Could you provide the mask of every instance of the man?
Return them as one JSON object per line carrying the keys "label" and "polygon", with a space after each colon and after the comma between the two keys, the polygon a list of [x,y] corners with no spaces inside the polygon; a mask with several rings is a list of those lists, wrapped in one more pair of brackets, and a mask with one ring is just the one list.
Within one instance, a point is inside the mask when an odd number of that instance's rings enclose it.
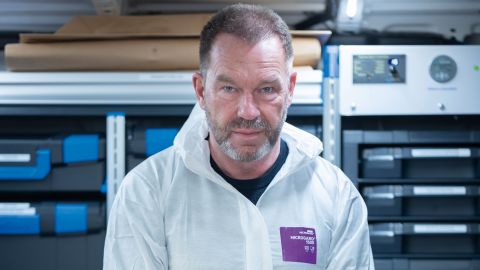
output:
{"label": "man", "polygon": [[261,7],[237,4],[226,8],[217,13],[203,29],[200,44],[200,72],[193,75],[193,85],[199,102],[175,139],[174,146],[153,156],[131,171],[125,178],[116,196],[108,224],[104,262],[104,269],[300,269],[373,269],[367,222],[367,209],[356,189],[342,172],[319,156],[322,146],[317,138],[284,122],[293,94],[297,75],[292,69],[293,57],[291,41],[287,26],[273,11]]}

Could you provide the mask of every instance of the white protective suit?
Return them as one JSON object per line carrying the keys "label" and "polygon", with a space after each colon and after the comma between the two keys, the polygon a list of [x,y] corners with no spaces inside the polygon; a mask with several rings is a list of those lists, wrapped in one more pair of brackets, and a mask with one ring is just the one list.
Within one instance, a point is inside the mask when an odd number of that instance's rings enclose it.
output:
{"label": "white protective suit", "polygon": [[289,147],[288,156],[284,164],[255,205],[219,176],[211,167],[207,137],[208,129],[204,111],[197,105],[175,139],[173,146],[149,158],[134,169],[126,176],[116,196],[109,219],[104,254],[104,270],[139,269],[143,270],[166,269],[244,270],[279,269],[320,269],[343,270],[374,269],[367,223],[367,210],[363,200],[350,180],[337,168],[319,156],[322,149],[321,142],[314,136],[285,123],[281,135]]}

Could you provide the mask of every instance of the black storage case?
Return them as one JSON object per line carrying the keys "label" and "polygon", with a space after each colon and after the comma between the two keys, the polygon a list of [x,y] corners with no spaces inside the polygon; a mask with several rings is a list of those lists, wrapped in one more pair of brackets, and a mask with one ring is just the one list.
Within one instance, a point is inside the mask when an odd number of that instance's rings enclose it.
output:
{"label": "black storage case", "polygon": [[[106,230],[106,211],[104,203],[96,202],[78,202],[84,204],[88,207],[85,218],[86,223],[86,227],[84,231],[75,231],[69,232],[59,231],[57,216],[55,212],[55,202],[44,202],[42,203],[31,203],[36,208],[40,221],[39,226],[39,230],[37,234],[25,232],[13,233],[4,234],[5,224],[1,219],[6,216],[0,216],[0,254],[2,254],[0,264],[0,268],[6,270],[18,270],[41,269],[61,270],[65,269],[74,270],[101,270],[103,262],[103,249]],[[73,224],[74,227],[78,225]]]}
{"label": "black storage case", "polygon": [[[342,168],[357,187],[362,195],[368,208],[371,242],[377,270],[437,270],[456,269],[467,270],[480,269],[480,148],[480,127],[471,128],[457,127],[450,129],[425,122],[421,127],[412,123],[404,123],[400,121],[398,127],[406,129],[398,130],[387,122],[381,122],[383,126],[367,130],[344,128],[342,135]],[[352,127],[359,128],[357,124],[349,123]]]}
{"label": "black storage case", "polygon": [[426,254],[435,255],[449,255],[453,254],[462,255],[474,255],[480,253],[480,245],[479,228],[480,224],[476,223],[466,224],[433,224],[411,223],[371,223],[369,226],[371,238],[372,251],[377,254],[393,254],[422,255]]}
{"label": "black storage case", "polygon": [[[20,139],[0,138],[0,151],[2,154],[15,153],[25,153],[31,156],[31,161],[25,163],[13,162],[0,162],[0,192],[99,192],[106,176],[106,169],[105,160],[106,150],[105,139],[93,134],[98,137],[96,145],[88,145],[96,148],[96,160],[85,160],[71,161],[66,154],[65,143],[69,136],[60,136],[40,138],[22,138]],[[16,177],[16,179],[9,179],[9,176],[2,175],[2,168],[8,167],[20,171],[30,166],[38,166],[39,158],[38,150],[49,151],[49,157],[48,174],[41,178],[26,178]],[[70,147],[68,153],[75,155],[74,151],[77,150]],[[92,135],[72,135],[79,137]],[[16,176],[15,171],[9,175]],[[81,144],[78,148],[82,148]]]}
{"label": "black storage case", "polygon": [[460,217],[468,218],[475,216],[480,216],[480,186],[476,185],[375,185],[364,185],[360,187],[360,191],[365,201],[369,211],[369,216],[422,217],[435,217],[439,218]]}

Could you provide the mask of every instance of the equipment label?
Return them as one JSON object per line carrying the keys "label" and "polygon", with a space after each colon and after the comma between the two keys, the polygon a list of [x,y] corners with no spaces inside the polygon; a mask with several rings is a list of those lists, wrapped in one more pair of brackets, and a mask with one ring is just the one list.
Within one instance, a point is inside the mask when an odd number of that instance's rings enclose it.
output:
{"label": "equipment label", "polygon": [[280,227],[280,231],[282,251],[283,261],[298,262],[308,263],[312,264],[316,264],[317,244],[316,238],[315,229],[311,228],[297,227]]}

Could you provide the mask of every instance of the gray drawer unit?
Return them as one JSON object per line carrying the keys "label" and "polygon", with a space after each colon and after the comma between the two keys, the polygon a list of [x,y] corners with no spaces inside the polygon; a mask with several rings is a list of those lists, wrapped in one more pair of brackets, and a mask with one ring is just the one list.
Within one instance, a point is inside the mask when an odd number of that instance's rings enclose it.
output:
{"label": "gray drawer unit", "polygon": [[479,228],[480,224],[476,223],[375,223],[371,223],[369,226],[373,253],[379,254],[396,254],[419,255],[431,254],[439,256],[447,254],[448,255],[454,254],[459,255],[474,255],[480,253],[480,245]]}
{"label": "gray drawer unit", "polygon": [[479,269],[478,262],[480,251],[480,130],[440,129],[423,130],[418,126],[409,130],[343,130],[342,166],[345,172],[357,186],[367,205],[371,242],[377,269]]}
{"label": "gray drawer unit", "polygon": [[434,146],[423,146],[421,147],[368,147],[362,150],[362,157],[361,176],[365,178],[429,178],[433,177],[438,178],[476,178],[480,177],[480,148],[476,147],[456,147]]}
{"label": "gray drawer unit", "polygon": [[70,134],[65,136],[25,137],[0,137],[0,192],[99,192],[105,179],[105,158],[106,146],[105,139],[98,134]]}
{"label": "gray drawer unit", "polygon": [[435,217],[439,218],[462,217],[466,218],[471,217],[480,216],[480,186],[476,185],[368,185],[360,187],[360,191],[366,202],[369,212],[369,216],[382,216],[386,217],[390,216],[397,217]]}
{"label": "gray drawer unit", "polygon": [[342,166],[346,174],[356,183],[360,182],[391,183],[397,182],[402,184],[419,182],[442,183],[462,183],[476,182],[480,176],[480,131],[455,131],[401,130],[379,131],[357,130],[345,130],[343,133]]}

